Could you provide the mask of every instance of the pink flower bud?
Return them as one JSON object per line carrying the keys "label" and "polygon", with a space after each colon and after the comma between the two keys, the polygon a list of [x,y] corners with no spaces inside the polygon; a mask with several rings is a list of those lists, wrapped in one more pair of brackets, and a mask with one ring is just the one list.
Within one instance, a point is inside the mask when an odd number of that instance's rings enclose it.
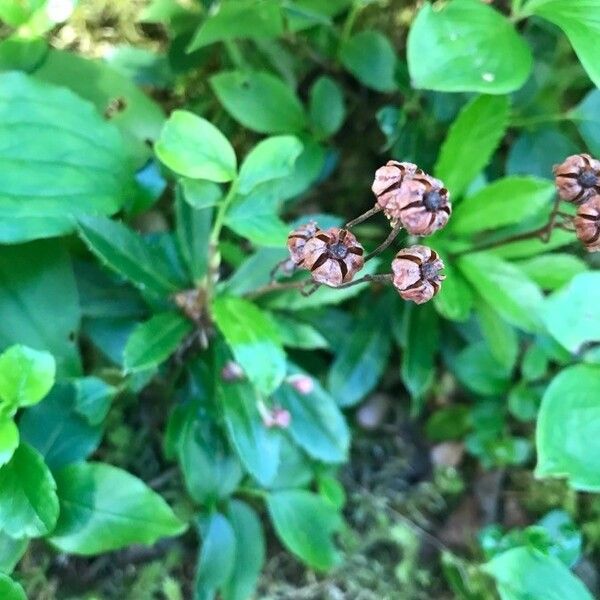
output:
{"label": "pink flower bud", "polygon": [[312,378],[308,376],[299,374],[297,375],[293,375],[287,378],[287,382],[301,395],[307,395],[313,392],[314,388],[314,382]]}
{"label": "pink flower bud", "polygon": [[221,371],[221,377],[224,381],[229,382],[239,381],[244,378],[245,374],[241,366],[237,363],[233,361],[227,361],[223,367]]}

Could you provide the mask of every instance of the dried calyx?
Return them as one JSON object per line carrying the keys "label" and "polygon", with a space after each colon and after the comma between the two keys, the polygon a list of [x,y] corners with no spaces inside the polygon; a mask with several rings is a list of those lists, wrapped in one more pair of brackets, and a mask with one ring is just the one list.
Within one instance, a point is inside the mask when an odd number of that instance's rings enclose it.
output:
{"label": "dried calyx", "polygon": [[392,262],[393,283],[403,299],[420,304],[429,301],[440,289],[441,283],[446,277],[440,272],[444,269],[444,264],[435,251],[425,246],[417,245],[400,250]]}
{"label": "dried calyx", "polygon": [[554,167],[555,182],[559,196],[564,200],[576,203],[581,203],[585,202],[595,195],[600,193],[600,161],[593,158],[587,154],[580,154],[567,157],[563,163]]}
{"label": "dried calyx", "polygon": [[580,206],[574,219],[575,231],[578,238],[590,252],[595,252],[600,251],[600,195],[594,195]]}

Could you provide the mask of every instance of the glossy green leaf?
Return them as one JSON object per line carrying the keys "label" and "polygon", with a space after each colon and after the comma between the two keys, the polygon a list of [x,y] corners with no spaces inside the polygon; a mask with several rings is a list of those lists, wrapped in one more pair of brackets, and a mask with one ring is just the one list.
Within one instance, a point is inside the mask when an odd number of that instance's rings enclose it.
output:
{"label": "glossy green leaf", "polygon": [[310,99],[309,112],[312,126],[317,133],[325,138],[335,134],[341,127],[345,117],[346,109],[343,94],[338,85],[334,80],[327,76],[321,76],[312,86],[310,92]]}
{"label": "glossy green leaf", "polygon": [[215,42],[238,39],[260,39],[278,37],[283,31],[283,22],[279,0],[237,0],[234,2],[224,3],[204,21],[194,35],[187,49],[190,52]]}
{"label": "glossy green leaf", "polygon": [[129,371],[138,371],[158,366],[177,350],[184,337],[192,331],[193,325],[191,321],[180,314],[175,312],[166,312],[155,315],[149,320],[137,326],[128,340],[124,352],[124,368]]}
{"label": "glossy green leaf", "polygon": [[0,597],[4,600],[27,600],[26,595],[21,585],[12,580],[9,576],[2,573],[0,573]]}
{"label": "glossy green leaf", "polygon": [[293,133],[301,131],[306,125],[306,115],[300,102],[292,90],[278,78],[266,72],[252,72],[231,71],[219,73],[210,79],[210,83],[220,102],[233,118],[249,129],[262,133]]}
{"label": "glossy green leaf", "polygon": [[582,101],[582,102],[569,112],[568,116],[573,119],[592,154],[596,155],[600,155],[600,90],[596,88],[589,92]]}
{"label": "glossy green leaf", "polygon": [[439,154],[435,169],[435,175],[442,180],[453,196],[460,196],[489,162],[505,133],[508,123],[510,103],[507,96],[479,96],[470,101],[462,110],[450,128]]}
{"label": "glossy green leaf", "polygon": [[414,87],[444,92],[456,92],[463,91],[496,94],[505,94],[520,88],[528,78],[532,64],[531,51],[509,21],[498,11],[478,0],[456,0],[442,5],[433,6],[428,2],[421,8],[410,30],[407,45],[408,67]]}
{"label": "glossy green leaf", "polygon": [[574,489],[599,492],[600,488],[600,454],[597,450],[600,437],[600,406],[598,402],[600,391],[600,368],[595,365],[577,365],[560,372],[554,379],[544,394],[537,422],[536,439],[538,461],[535,473],[537,477],[566,477]]}
{"label": "glossy green leaf", "polygon": [[140,480],[127,472],[109,465],[100,463],[81,463],[68,466],[55,473],[60,503],[60,517],[49,541],[61,551],[86,556],[99,554],[134,544],[152,544],[163,537],[179,535],[187,528],[174,514],[165,501]]}
{"label": "glossy green leaf", "polygon": [[600,299],[600,272],[586,272],[578,275],[565,287],[557,291],[547,298],[542,308],[542,319],[549,333],[563,346],[572,353],[578,353],[587,343],[600,341],[600,316],[596,308]]}
{"label": "glossy green leaf", "polygon": [[283,313],[273,313],[272,316],[277,325],[283,346],[310,350],[328,348],[329,344],[323,335],[317,329],[307,322],[302,321]]}
{"label": "glossy green leaf", "polygon": [[195,179],[203,179],[216,182],[228,182],[236,176],[237,162],[235,153],[229,142],[221,132],[208,121],[190,112],[182,110],[176,110],[170,116],[164,126],[159,139],[155,145],[155,151],[159,159],[169,168],[179,175]]}
{"label": "glossy green leaf", "polygon": [[94,376],[89,376],[78,379],[74,383],[76,394],[76,401],[75,410],[87,420],[92,425],[99,425],[106,417],[110,408],[112,400],[119,390]]}
{"label": "glossy green leaf", "polygon": [[519,339],[516,331],[513,326],[509,324],[485,301],[480,298],[476,302],[476,310],[482,334],[493,357],[504,367],[508,370],[512,370],[515,365],[519,352]]}
{"label": "glossy green leaf", "polygon": [[543,241],[539,238],[533,239],[521,240],[500,245],[488,252],[499,257],[509,259],[535,256],[569,245],[573,243],[573,233],[560,229],[554,229],[548,241]]}
{"label": "glossy green leaf", "polygon": [[517,547],[502,553],[483,566],[483,570],[496,580],[501,599],[506,600],[584,600],[592,600],[592,596],[581,581],[575,577],[563,563],[556,558],[525,547]]}
{"label": "glossy green leaf", "polygon": [[537,389],[528,385],[524,382],[520,382],[511,389],[508,396],[508,409],[511,415],[516,419],[522,422],[529,422],[534,421],[537,415],[541,397],[541,395]]}
{"label": "glossy green leaf", "polygon": [[0,41],[0,70],[5,71],[18,71],[31,72],[41,63],[48,51],[48,45],[45,39],[39,38],[34,39],[21,37],[17,34],[15,34]]}
{"label": "glossy green leaf", "polygon": [[[21,73],[14,72],[0,74],[0,154],[4,175],[0,184],[0,242],[14,243],[60,235],[73,231],[76,216],[87,214],[113,214],[121,208],[132,186],[132,176],[121,137],[115,126],[105,122],[91,105],[68,90],[37,81]],[[12,142],[16,139],[20,142],[16,145]],[[52,147],[52,155],[47,154]]]}
{"label": "glossy green leaf", "polygon": [[525,331],[531,332],[539,329],[541,325],[540,312],[543,299],[542,293],[536,284],[524,275],[519,268],[490,253],[480,252],[461,257],[458,262],[458,268],[483,299],[503,318],[508,322]]}
{"label": "glossy green leaf", "polygon": [[168,264],[166,257],[156,248],[147,243],[144,239],[121,223],[101,218],[86,218],[79,221],[79,233],[90,250],[94,254],[107,266],[144,291],[148,291],[161,296],[166,296],[178,290],[178,283]]}
{"label": "glossy green leaf", "polygon": [[544,208],[550,205],[555,193],[555,188],[552,181],[529,177],[514,177],[500,179],[485,187],[466,199],[458,205],[449,224],[452,232],[461,235],[469,235],[483,231],[520,223],[537,214]]}
{"label": "glossy green leaf", "polygon": [[9,462],[19,444],[20,438],[18,429],[13,420],[7,417],[3,417],[0,421],[0,467],[8,462]]}
{"label": "glossy green leaf", "polygon": [[0,529],[7,534],[16,538],[43,536],[52,530],[57,520],[59,509],[55,480],[38,452],[26,444],[21,443],[14,453],[10,461],[0,468]]}
{"label": "glossy green leaf", "polygon": [[523,261],[515,263],[527,276],[545,290],[555,290],[569,283],[575,276],[588,270],[584,260],[570,254],[554,253],[549,253],[536,256]]}
{"label": "glossy green leaf", "polygon": [[596,0],[530,0],[525,7],[526,13],[541,16],[561,28],[568,38],[581,63],[596,87],[600,87],[600,66],[598,62],[598,48],[597,41],[600,34],[600,6]]}
{"label": "glossy green leaf", "polygon": [[9,536],[0,530],[0,572],[7,574],[12,573],[26,551],[29,544],[29,538],[16,539]]}
{"label": "glossy green leaf", "polygon": [[223,194],[220,186],[211,181],[182,178],[180,182],[183,198],[185,202],[195,209],[199,210],[212,207],[217,205]]}
{"label": "glossy green leaf", "polygon": [[267,395],[271,393],[279,386],[285,374],[286,360],[276,325],[269,316],[254,304],[241,298],[224,296],[216,299],[213,305],[213,315],[217,325],[231,349],[236,361],[241,365],[249,379],[260,393]]}
{"label": "glossy green leaf", "polygon": [[0,4],[0,18],[9,25],[16,28],[26,23],[39,8],[43,7],[46,0],[23,0],[16,2],[13,0],[3,0]]}
{"label": "glossy green leaf", "polygon": [[323,572],[337,565],[340,559],[331,537],[334,532],[340,529],[342,522],[340,515],[331,503],[310,492],[302,490],[285,490],[272,493],[267,496],[267,507],[278,537],[289,550],[310,566]]}
{"label": "glossy green leaf", "polygon": [[377,91],[384,92],[390,92],[396,90],[395,73],[397,60],[395,50],[388,38],[378,31],[363,31],[350,37],[341,48],[340,58],[345,68],[349,71],[364,85]]}
{"label": "glossy green leaf", "polygon": [[542,347],[536,343],[530,345],[524,353],[521,368],[523,378],[527,381],[534,381],[543,377],[547,372],[549,364],[549,359],[543,347]]}
{"label": "glossy green leaf", "polygon": [[469,318],[473,305],[473,296],[472,289],[459,272],[448,260],[444,260],[446,278],[438,294],[434,297],[433,304],[439,314],[445,318],[454,321],[465,321]]}

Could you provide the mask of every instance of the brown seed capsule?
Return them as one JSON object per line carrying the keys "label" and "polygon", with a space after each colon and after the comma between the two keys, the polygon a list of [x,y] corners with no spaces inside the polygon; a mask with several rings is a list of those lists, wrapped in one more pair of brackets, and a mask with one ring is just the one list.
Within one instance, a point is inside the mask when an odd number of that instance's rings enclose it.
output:
{"label": "brown seed capsule", "polygon": [[578,203],[584,202],[596,194],[600,194],[600,161],[593,158],[587,154],[570,155],[562,164],[554,166],[553,171],[555,175],[555,182],[559,196],[566,201]]}
{"label": "brown seed capsule", "polygon": [[304,247],[307,241],[315,235],[319,230],[315,221],[310,221],[310,222],[297,228],[288,235],[287,244],[291,259],[296,265],[300,264],[304,258]]}
{"label": "brown seed capsule", "polygon": [[299,265],[311,270],[313,281],[335,287],[352,280],[355,274],[364,266],[364,250],[352,233],[343,229],[334,227],[327,230],[320,231],[313,237],[307,241],[303,251],[304,255],[303,262]]}
{"label": "brown seed capsule", "polygon": [[444,264],[435,251],[425,246],[416,245],[399,251],[392,262],[393,283],[403,299],[420,304],[429,301],[440,289],[441,283],[446,277],[439,272],[444,268]]}
{"label": "brown seed capsule", "polygon": [[415,164],[406,162],[389,161],[386,165],[380,168],[376,171],[374,180],[372,186],[372,190],[377,199],[377,202],[381,208],[385,209],[397,194],[404,181],[412,176],[416,173],[423,173]]}
{"label": "brown seed capsule", "polygon": [[600,251],[600,195],[594,195],[580,206],[574,219],[575,230],[578,238],[586,247],[589,252],[596,252]]}
{"label": "brown seed capsule", "polygon": [[449,193],[441,181],[425,174],[417,174],[413,177],[405,180],[398,193],[388,205],[384,211],[393,224],[401,223],[408,233],[420,236],[430,235],[445,226],[451,214],[452,209],[449,200]]}

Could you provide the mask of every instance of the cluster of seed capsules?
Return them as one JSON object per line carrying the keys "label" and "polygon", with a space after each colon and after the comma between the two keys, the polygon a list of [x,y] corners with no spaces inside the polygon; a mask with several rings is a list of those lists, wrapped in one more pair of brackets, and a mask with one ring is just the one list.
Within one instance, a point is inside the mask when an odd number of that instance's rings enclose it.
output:
{"label": "cluster of seed capsules", "polygon": [[[429,235],[445,226],[452,212],[448,191],[440,180],[431,177],[412,163],[389,161],[386,165],[377,170],[372,188],[376,198],[376,206],[365,214],[370,215],[382,211],[388,219],[395,233],[404,228],[410,235],[421,236]],[[364,265],[366,259],[363,247],[349,228],[334,227],[323,230],[313,221],[291,232],[288,238],[288,244],[291,260],[296,267],[309,270],[314,282],[332,287],[339,287],[351,282]],[[389,277],[403,299],[420,304],[428,301],[438,292],[445,277],[442,273],[444,265],[436,252],[427,246],[414,245],[400,250],[392,261],[392,273]],[[364,220],[360,217],[350,224]]]}
{"label": "cluster of seed capsules", "polygon": [[554,167],[555,181],[559,196],[563,200],[578,205],[577,213],[573,220],[576,234],[578,238],[590,252],[600,251],[600,161],[587,154],[577,154],[569,157],[561,164]]}

